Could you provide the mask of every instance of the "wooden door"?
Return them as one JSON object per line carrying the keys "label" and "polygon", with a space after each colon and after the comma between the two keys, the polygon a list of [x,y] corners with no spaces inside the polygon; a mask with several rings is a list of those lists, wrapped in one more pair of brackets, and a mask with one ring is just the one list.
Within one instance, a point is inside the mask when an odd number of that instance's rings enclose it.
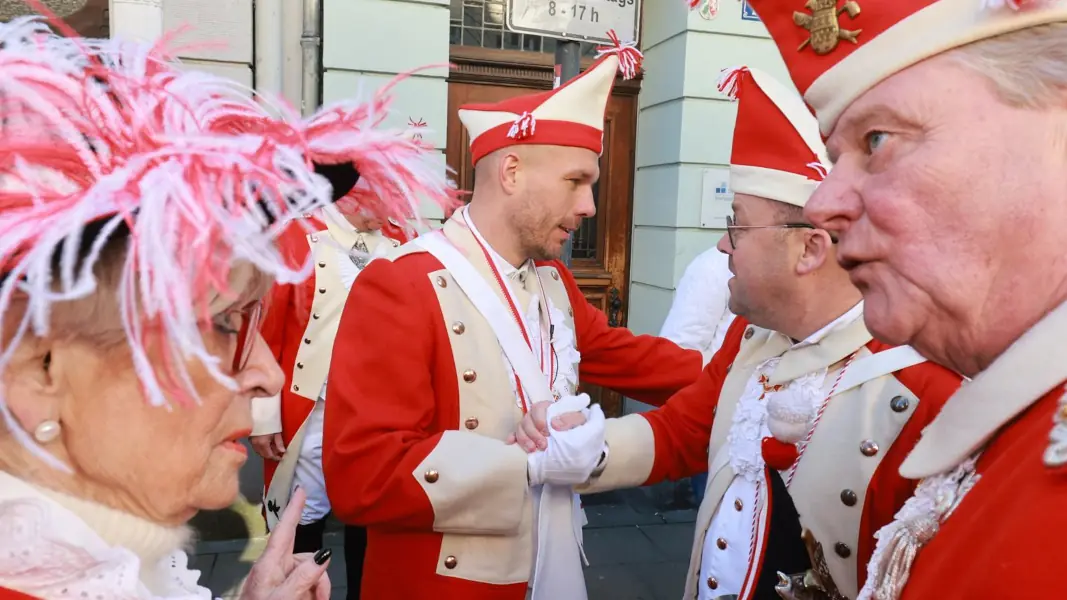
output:
{"label": "wooden door", "polygon": [[[598,214],[585,220],[574,236],[571,268],[584,295],[594,306],[606,313],[611,326],[625,326],[632,213],[632,201],[638,82],[619,81],[607,108],[604,135],[604,151],[600,161],[601,177],[593,192]],[[487,50],[453,47],[452,62],[458,65],[449,80],[449,117],[447,137],[447,161],[455,170],[461,189],[472,190],[474,178],[469,152],[469,138],[458,118],[458,109],[462,104],[493,102],[550,88],[552,81],[551,57],[545,57],[536,64],[508,65],[486,60]],[[590,386],[583,386],[582,390],[601,403],[608,416],[621,416],[623,398],[618,394]]]}

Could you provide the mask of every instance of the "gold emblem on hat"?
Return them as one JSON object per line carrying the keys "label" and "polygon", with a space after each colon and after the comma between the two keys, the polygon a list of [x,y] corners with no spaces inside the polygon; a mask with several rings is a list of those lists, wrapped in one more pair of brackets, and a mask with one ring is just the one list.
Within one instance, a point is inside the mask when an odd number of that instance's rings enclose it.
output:
{"label": "gold emblem on hat", "polygon": [[810,10],[811,14],[795,11],[793,17],[795,24],[806,29],[810,32],[810,36],[798,47],[798,51],[802,51],[809,43],[817,55],[826,55],[836,48],[840,40],[846,40],[858,44],[857,38],[863,29],[851,30],[841,29],[838,17],[846,11],[852,19],[856,18],[860,13],[860,7],[857,1],[849,0],[841,8],[837,8],[837,0],[807,0],[804,7]]}

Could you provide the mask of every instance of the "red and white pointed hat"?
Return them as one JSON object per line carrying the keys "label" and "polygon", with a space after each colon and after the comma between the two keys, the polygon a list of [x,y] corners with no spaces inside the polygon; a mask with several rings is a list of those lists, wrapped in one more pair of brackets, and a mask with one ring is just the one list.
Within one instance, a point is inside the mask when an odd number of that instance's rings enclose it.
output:
{"label": "red and white pointed hat", "polygon": [[615,82],[616,72],[621,71],[625,79],[632,78],[640,68],[642,56],[633,43],[622,44],[613,31],[608,34],[615,41],[613,46],[600,48],[600,58],[582,74],[553,90],[511,98],[497,103],[463,105],[459,110],[459,118],[469,133],[472,163],[476,163],[488,154],[505,147],[524,144],[564,146],[586,148],[600,154],[603,148],[603,124],[608,101]]}
{"label": "red and white pointed hat", "polygon": [[1067,0],[806,0],[749,0],[776,43],[795,84],[816,113],[823,133],[829,136],[843,111],[858,97],[884,79],[920,61],[954,48],[1009,32],[1049,23],[1067,21]]}
{"label": "red and white pointed hat", "polygon": [[724,70],[719,82],[719,90],[738,103],[730,165],[731,185],[733,192],[766,198],[802,207],[831,168],[816,120],[798,94],[762,71],[742,66]]}

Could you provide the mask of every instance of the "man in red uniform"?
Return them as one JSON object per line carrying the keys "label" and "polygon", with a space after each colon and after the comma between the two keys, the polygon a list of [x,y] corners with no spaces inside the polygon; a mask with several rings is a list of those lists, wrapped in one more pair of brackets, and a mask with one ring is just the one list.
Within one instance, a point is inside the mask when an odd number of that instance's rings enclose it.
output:
{"label": "man in red uniform", "polygon": [[[855,598],[866,574],[866,562],[874,547],[873,533],[889,522],[916,485],[898,474],[899,464],[960,382],[959,376],[922,358],[909,346],[891,348],[874,340],[863,324],[861,296],[837,261],[833,237],[805,222],[802,210],[829,166],[816,121],[797,94],[760,70],[742,67],[725,70],[719,88],[739,101],[730,166],[735,211],[718,248],[730,258],[730,310],[740,317],[725,337],[724,344],[697,382],[671,398],[661,409],[608,422],[606,437],[611,452],[602,473],[579,491],[588,492],[650,484],[708,470],[709,482],[698,516],[684,598],[694,600],[775,598],[782,591],[803,598],[815,591],[830,598]],[[520,443],[530,437],[525,428],[538,426],[528,418],[516,433]],[[779,573],[795,576],[783,587]]]}
{"label": "man in red uniform", "polygon": [[802,7],[797,0],[750,0],[776,42],[795,83],[816,113],[835,167],[805,208],[810,220],[840,235],[840,260],[865,296],[867,324],[879,339],[910,344],[927,357],[974,379],[950,399],[901,468],[902,475],[923,481],[893,523],[880,532],[862,599],[895,600],[1063,597],[1063,540],[1067,533],[1067,401],[1064,397],[1067,363],[1060,359],[1067,330],[1067,276],[1063,224],[1067,222],[1067,0],[861,0],[843,3],[813,1]]}
{"label": "man in red uniform", "polygon": [[[326,380],[337,328],[351,285],[368,262],[407,241],[406,233],[391,222],[384,223],[358,207],[344,202],[292,223],[278,240],[279,248],[296,264],[303,264],[312,253],[315,259],[315,274],[300,284],[276,284],[261,332],[286,375],[286,384],[280,396],[257,399],[253,402],[254,430],[250,440],[253,447],[265,460],[264,514],[272,531],[296,487],[304,489],[308,497],[295,535],[294,552],[314,552],[323,547],[323,536],[330,507],[322,472],[322,422],[326,392]],[[367,536],[363,527],[346,526],[344,538],[349,600],[358,599]]]}
{"label": "man in red uniform", "polygon": [[[595,209],[591,190],[598,178],[604,114],[620,61],[632,65],[633,49],[618,48],[561,88],[492,105],[464,106],[459,115],[469,131],[477,181],[469,207],[456,211],[441,230],[420,237],[387,258],[370,264],[354,286],[337,337],[325,421],[324,466],[332,508],[343,521],[366,525],[369,538],[363,592],[365,599],[512,600],[585,600],[581,561],[582,513],[572,486],[586,479],[604,460],[603,414],[575,392],[579,380],[657,404],[696,379],[701,369],[701,353],[681,349],[670,341],[609,327],[605,316],[586,301],[572,274],[557,259],[566,240]],[[531,455],[505,441],[529,406],[556,398],[563,409],[584,409],[590,421]]]}

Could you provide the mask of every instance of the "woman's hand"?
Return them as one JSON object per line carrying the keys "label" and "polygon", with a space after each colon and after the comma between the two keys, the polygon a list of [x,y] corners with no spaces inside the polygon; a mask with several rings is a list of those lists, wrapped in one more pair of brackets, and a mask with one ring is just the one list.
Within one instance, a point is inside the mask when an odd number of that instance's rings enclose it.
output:
{"label": "woman's hand", "polygon": [[293,546],[295,533],[306,498],[306,492],[297,488],[273,532],[269,536],[264,554],[254,564],[241,592],[240,600],[329,600],[331,593],[331,585],[326,571],[332,551],[324,548],[313,555],[309,553],[293,555]]}

